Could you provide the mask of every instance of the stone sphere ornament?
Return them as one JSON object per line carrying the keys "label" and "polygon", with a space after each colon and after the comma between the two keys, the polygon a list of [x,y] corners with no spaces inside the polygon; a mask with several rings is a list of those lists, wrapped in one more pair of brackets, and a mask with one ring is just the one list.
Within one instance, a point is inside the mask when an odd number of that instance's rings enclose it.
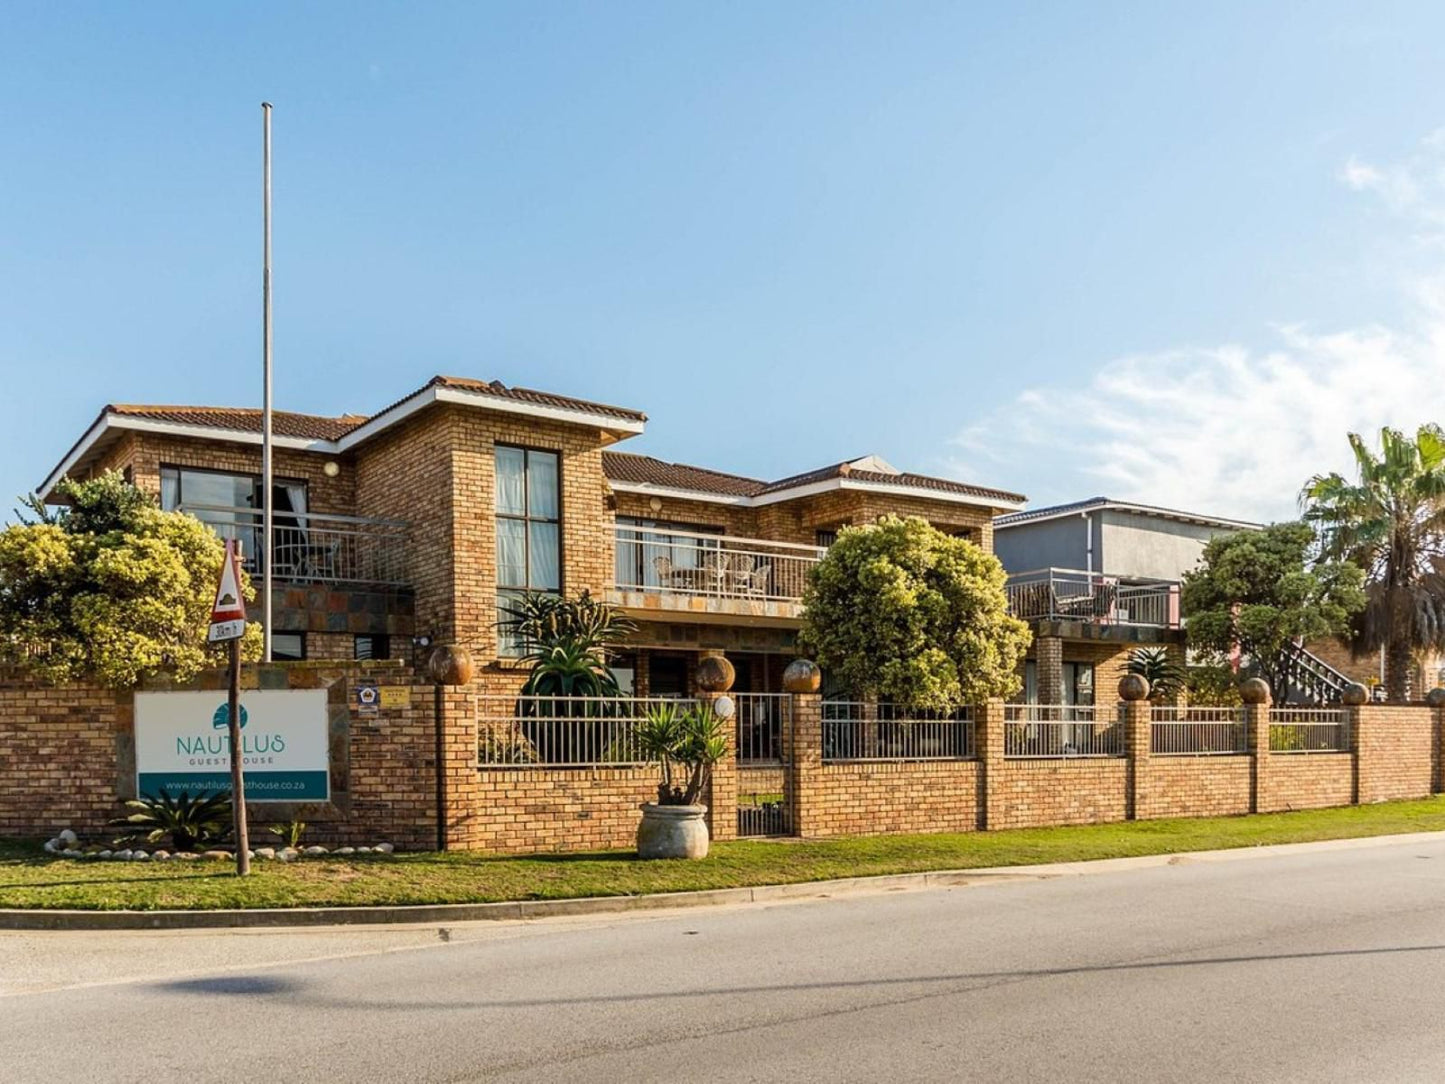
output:
{"label": "stone sphere ornament", "polygon": [[783,676],[783,687],[788,693],[808,694],[818,692],[821,686],[821,670],[813,661],[799,657],[788,665]]}
{"label": "stone sphere ornament", "polygon": [[1121,699],[1125,701],[1142,701],[1148,698],[1150,691],[1150,683],[1142,674],[1130,673],[1125,675],[1119,680],[1118,692]]}
{"label": "stone sphere ornament", "polygon": [[1239,685],[1241,698],[1245,704],[1266,704],[1270,702],[1271,693],[1268,683],[1262,679],[1256,677],[1248,679]]}
{"label": "stone sphere ornament", "polygon": [[1342,702],[1348,706],[1360,706],[1368,703],[1370,699],[1370,692],[1362,683],[1350,683],[1342,693]]}
{"label": "stone sphere ornament", "polygon": [[1426,696],[1426,703],[1433,708],[1445,707],[1445,688],[1436,687],[1430,690]]}
{"label": "stone sphere ornament", "polygon": [[735,679],[735,670],[731,662],[721,655],[710,655],[702,658],[697,665],[696,680],[698,688],[705,692],[725,692],[731,688]]}
{"label": "stone sphere ornament", "polygon": [[427,673],[432,682],[441,685],[467,685],[472,679],[474,668],[472,656],[468,649],[459,645],[439,645],[430,654],[427,664]]}

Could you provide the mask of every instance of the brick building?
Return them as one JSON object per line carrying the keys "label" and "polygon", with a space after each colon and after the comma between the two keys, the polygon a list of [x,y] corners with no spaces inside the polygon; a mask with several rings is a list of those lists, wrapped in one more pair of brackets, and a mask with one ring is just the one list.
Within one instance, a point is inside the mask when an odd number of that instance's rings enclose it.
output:
{"label": "brick building", "polygon": [[[741,691],[777,691],[785,659],[793,653],[806,573],[841,526],[869,522],[884,513],[914,514],[990,549],[993,516],[1022,505],[1017,494],[899,471],[873,455],[769,482],[612,450],[618,442],[643,432],[646,417],[637,411],[475,380],[440,376],[374,415],[326,417],[279,412],[274,416],[274,647],[278,659],[338,660],[388,658],[416,661],[414,639],[467,644],[481,665],[486,686],[508,692],[521,678],[496,628],[500,604],[522,590],[590,592],[623,608],[640,627],[615,667],[624,690],[640,695],[688,695],[699,654],[724,650],[737,666]],[[254,572],[260,552],[260,412],[231,408],[109,405],[41,486],[46,496],[66,474],[81,479],[115,468],[168,508],[190,511],[225,535],[241,538]]]}

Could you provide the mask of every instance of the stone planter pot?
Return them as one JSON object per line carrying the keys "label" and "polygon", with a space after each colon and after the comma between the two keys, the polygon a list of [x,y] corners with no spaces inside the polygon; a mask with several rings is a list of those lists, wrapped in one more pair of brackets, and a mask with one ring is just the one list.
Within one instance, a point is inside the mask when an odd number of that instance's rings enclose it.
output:
{"label": "stone planter pot", "polygon": [[637,832],[637,848],[639,857],[644,859],[667,858],[701,859],[708,855],[709,837],[706,821],[707,805],[679,806],[645,803],[641,806],[642,819]]}

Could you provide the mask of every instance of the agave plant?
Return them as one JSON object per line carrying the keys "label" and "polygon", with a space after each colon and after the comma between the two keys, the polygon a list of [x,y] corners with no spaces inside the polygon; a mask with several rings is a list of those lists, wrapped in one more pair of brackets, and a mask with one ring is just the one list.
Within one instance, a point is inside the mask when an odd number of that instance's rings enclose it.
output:
{"label": "agave plant", "polygon": [[659,764],[663,776],[658,788],[658,805],[690,806],[697,804],[710,778],[712,767],[727,754],[727,723],[706,706],[685,707],[675,704],[660,704],[651,709],[637,727],[637,740],[641,752]]}
{"label": "agave plant", "polygon": [[124,840],[131,840],[142,837],[154,845],[169,834],[174,850],[191,851],[204,844],[222,841],[229,833],[233,823],[232,805],[228,795],[221,793],[193,796],[188,792],[183,792],[177,798],[165,793],[155,797],[147,796],[126,801],[124,805],[133,811],[129,815],[111,820],[109,825],[134,829]]}

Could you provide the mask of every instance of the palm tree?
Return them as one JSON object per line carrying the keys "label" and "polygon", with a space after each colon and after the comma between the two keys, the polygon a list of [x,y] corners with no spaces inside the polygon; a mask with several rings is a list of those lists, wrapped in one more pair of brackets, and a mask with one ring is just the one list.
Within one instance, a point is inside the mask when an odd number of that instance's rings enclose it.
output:
{"label": "palm tree", "polygon": [[1382,428],[1378,456],[1358,434],[1349,434],[1359,479],[1353,483],[1337,473],[1314,476],[1300,494],[1305,519],[1316,526],[1322,559],[1350,560],[1365,570],[1367,605],[1354,622],[1352,649],[1358,654],[1385,649],[1387,690],[1391,701],[1407,698],[1411,666],[1417,651],[1445,647],[1445,434],[1438,425],[1425,425],[1411,438],[1394,429]]}

